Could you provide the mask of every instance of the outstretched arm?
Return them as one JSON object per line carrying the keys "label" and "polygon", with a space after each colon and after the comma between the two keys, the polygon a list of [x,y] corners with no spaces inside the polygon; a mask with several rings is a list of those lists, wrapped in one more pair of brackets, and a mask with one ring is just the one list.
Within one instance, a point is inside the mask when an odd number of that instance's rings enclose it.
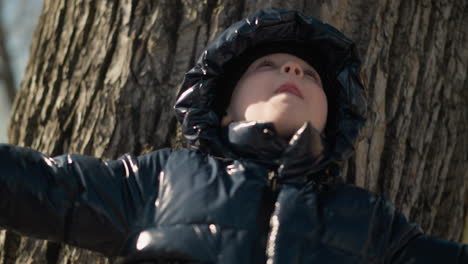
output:
{"label": "outstretched arm", "polygon": [[416,264],[431,263],[444,263],[457,264],[468,263],[468,245],[465,245],[425,235],[420,235],[412,240],[399,252],[394,257],[391,262],[393,264],[397,264],[412,263]]}
{"label": "outstretched arm", "polygon": [[65,155],[54,158],[48,157],[36,151],[0,143],[0,226],[17,231],[22,234],[44,239],[63,242],[101,252],[107,255],[118,255],[122,245],[134,226],[136,218],[146,202],[157,194],[159,170],[168,151],[161,151],[137,158],[127,155],[118,160],[107,162],[97,158],[75,155]]}
{"label": "outstretched arm", "polygon": [[329,188],[322,197],[324,211],[323,218],[325,236],[321,239],[322,243],[360,257],[366,263],[405,264],[424,264],[428,263],[435,264],[468,264],[468,245],[427,236],[417,224],[411,222],[393,206],[391,202],[383,196],[355,186],[338,184]]}

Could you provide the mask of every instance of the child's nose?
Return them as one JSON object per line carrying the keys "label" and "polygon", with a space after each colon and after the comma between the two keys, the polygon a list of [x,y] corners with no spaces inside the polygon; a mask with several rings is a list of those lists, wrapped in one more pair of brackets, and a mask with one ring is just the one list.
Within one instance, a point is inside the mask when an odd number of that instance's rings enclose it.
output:
{"label": "child's nose", "polygon": [[290,61],[291,62],[285,62],[287,63],[283,64],[280,70],[283,73],[294,74],[298,76],[299,77],[303,77],[304,73],[302,68],[298,63]]}

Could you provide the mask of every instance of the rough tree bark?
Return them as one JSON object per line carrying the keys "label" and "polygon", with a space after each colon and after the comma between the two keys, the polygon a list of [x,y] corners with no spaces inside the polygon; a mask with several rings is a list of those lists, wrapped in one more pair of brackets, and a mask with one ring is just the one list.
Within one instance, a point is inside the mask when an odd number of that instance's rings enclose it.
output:
{"label": "rough tree bark", "polygon": [[[115,1],[93,0],[46,0],[35,35],[30,59],[23,83],[15,102],[9,132],[10,143],[35,148],[47,154],[78,153],[112,159],[126,152],[141,153],[177,144],[176,123],[172,115],[172,105],[184,72],[189,68],[208,41],[233,22],[259,8],[268,7],[287,7],[300,9],[335,26],[356,41],[364,62],[363,70],[368,80],[371,117],[364,132],[365,140],[358,146],[357,153],[345,166],[346,181],[386,195],[412,220],[418,222],[429,234],[456,241],[461,240],[466,209],[464,198],[468,173],[468,84],[467,79],[468,47],[468,2],[463,0],[427,1],[384,0],[379,2],[360,0],[351,1],[213,0],[198,1],[188,0],[127,0]],[[18,236],[8,231],[0,239],[3,246],[3,263],[109,263],[107,259],[88,251]]]}

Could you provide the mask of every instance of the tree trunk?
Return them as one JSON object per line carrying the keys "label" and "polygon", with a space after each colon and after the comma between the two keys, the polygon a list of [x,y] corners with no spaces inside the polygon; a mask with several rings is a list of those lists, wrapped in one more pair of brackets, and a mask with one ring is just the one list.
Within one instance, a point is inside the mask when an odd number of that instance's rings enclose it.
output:
{"label": "tree trunk", "polygon": [[[364,64],[363,73],[367,76],[371,116],[356,154],[345,166],[345,181],[385,195],[407,216],[421,225],[429,234],[456,241],[461,240],[466,209],[465,197],[468,174],[468,124],[468,84],[467,80],[468,44],[468,2],[463,0],[423,1],[384,0],[377,3],[361,0],[350,1],[212,0],[201,1],[163,0],[158,1],[46,0],[33,41],[30,59],[22,85],[15,102],[9,132],[10,143],[37,149],[47,154],[78,153],[111,159],[128,152],[140,154],[164,147],[177,145],[176,124],[171,108],[184,73],[190,68],[209,40],[232,23],[260,8],[274,6],[300,9],[335,26],[357,42]],[[66,246],[25,238],[8,232],[0,237],[4,263],[109,263],[107,259],[95,253]]]}

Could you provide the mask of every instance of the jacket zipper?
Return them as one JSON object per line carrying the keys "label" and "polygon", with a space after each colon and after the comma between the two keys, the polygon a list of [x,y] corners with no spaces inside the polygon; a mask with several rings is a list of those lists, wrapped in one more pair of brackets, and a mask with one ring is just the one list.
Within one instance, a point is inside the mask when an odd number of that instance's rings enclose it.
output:
{"label": "jacket zipper", "polygon": [[268,173],[268,179],[270,186],[271,190],[274,192],[276,192],[278,187],[277,184],[278,175],[276,171],[277,170],[273,170]]}
{"label": "jacket zipper", "polygon": [[276,170],[271,170],[273,171],[268,172],[268,179],[271,191],[273,195],[273,200],[272,198],[273,203],[269,209],[268,226],[269,226],[267,236],[265,251],[267,263],[271,263],[273,256],[274,258],[275,244],[276,236],[279,228],[278,224],[278,219],[274,216],[276,200],[278,195],[278,187],[279,189],[278,180],[278,174]]}

